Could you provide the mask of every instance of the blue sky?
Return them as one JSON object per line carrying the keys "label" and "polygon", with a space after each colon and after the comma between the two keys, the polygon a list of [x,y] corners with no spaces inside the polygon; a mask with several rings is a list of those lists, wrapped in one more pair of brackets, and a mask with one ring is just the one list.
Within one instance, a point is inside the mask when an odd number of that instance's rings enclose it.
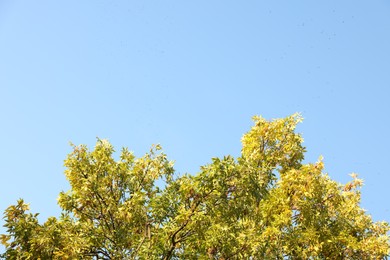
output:
{"label": "blue sky", "polygon": [[308,150],[305,161],[313,162],[323,154],[327,173],[338,182],[349,182],[349,173],[356,172],[366,181],[362,191],[362,205],[377,220],[390,221],[389,188],[390,177],[387,165],[390,155],[389,119],[390,77],[390,1],[120,1],[33,1],[1,0],[0,5],[0,93],[1,137],[0,162],[1,166],[0,212],[21,197],[31,204],[32,211],[41,213],[42,220],[60,212],[56,202],[58,192],[70,188],[63,174],[63,161],[71,149],[68,143],[94,145],[97,137],[109,139],[118,150],[124,145],[140,157],[153,143],[160,143],[170,159],[175,160],[178,173],[196,173],[201,165],[209,163],[211,157],[240,154],[240,138],[252,125],[251,116],[260,115],[270,119],[301,112],[305,120],[299,127]]}

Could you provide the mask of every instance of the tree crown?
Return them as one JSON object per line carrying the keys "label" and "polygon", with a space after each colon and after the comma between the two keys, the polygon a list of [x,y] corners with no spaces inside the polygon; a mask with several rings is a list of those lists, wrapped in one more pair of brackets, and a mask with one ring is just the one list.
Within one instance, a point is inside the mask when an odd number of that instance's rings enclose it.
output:
{"label": "tree crown", "polygon": [[7,248],[2,257],[13,259],[185,259],[374,259],[386,257],[390,251],[388,232],[390,227],[384,222],[374,222],[359,205],[362,181],[353,173],[351,182],[341,186],[324,173],[322,160],[312,164],[302,164],[305,151],[301,135],[295,132],[296,125],[303,119],[297,114],[285,118],[268,121],[261,117],[254,117],[254,126],[242,137],[242,151],[240,157],[213,158],[209,164],[202,166],[198,174],[175,176],[173,165],[162,151],[158,144],[142,157],[137,158],[126,148],[122,149],[119,160],[113,158],[114,148],[108,141],[99,139],[91,152],[85,145],[73,146],[73,150],[65,160],[65,174],[71,186],[69,191],[60,193],[58,203],[64,212],[58,218],[52,217],[42,224],[37,221],[37,214],[29,213],[29,206],[22,200],[7,208],[4,214],[8,234],[1,235],[1,243]]}

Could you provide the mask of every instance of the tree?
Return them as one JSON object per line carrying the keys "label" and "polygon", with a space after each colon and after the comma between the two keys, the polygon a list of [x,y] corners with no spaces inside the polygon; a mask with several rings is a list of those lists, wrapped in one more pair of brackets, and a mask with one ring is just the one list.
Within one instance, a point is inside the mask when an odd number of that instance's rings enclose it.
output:
{"label": "tree", "polygon": [[211,163],[202,167],[197,175],[175,176],[173,165],[162,151],[160,146],[155,146],[143,157],[137,158],[126,149],[122,149],[118,162],[113,158],[114,149],[108,141],[98,139],[95,148],[90,152],[86,146],[73,146],[73,151],[65,161],[65,174],[71,185],[70,191],[60,193],[58,202],[63,211],[59,218],[52,217],[42,224],[37,221],[37,214],[29,213],[28,205],[21,200],[7,209],[4,216],[7,233],[1,236],[1,243],[7,247],[3,257],[10,259],[238,259],[375,259],[386,258],[390,252],[389,225],[384,222],[374,222],[359,205],[362,181],[353,173],[351,182],[341,186],[324,173],[321,159],[313,164],[302,164],[305,151],[300,134],[295,132],[295,128],[301,117],[296,114],[286,118],[268,121],[260,117],[254,117],[254,126],[242,138],[242,152],[240,157],[213,158]]}

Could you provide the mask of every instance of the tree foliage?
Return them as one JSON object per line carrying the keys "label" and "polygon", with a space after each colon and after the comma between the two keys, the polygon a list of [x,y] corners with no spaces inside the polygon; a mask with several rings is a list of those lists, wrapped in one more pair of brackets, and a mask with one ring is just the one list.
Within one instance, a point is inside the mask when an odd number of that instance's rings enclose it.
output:
{"label": "tree foliage", "polygon": [[302,145],[302,137],[294,131],[297,123],[302,119],[296,114],[286,118],[268,121],[260,117],[254,117],[254,126],[242,138],[242,152],[239,158],[230,157],[214,158],[195,175],[176,176],[173,166],[159,146],[155,146],[143,157],[137,158],[126,149],[122,149],[119,160],[114,159],[114,148],[107,140],[98,140],[94,149],[90,152],[86,146],[75,146],[65,161],[65,174],[70,183],[71,190],[59,194],[58,202],[63,211],[59,218],[52,217],[42,224],[37,221],[37,214],[29,213],[29,206],[22,199],[7,209],[4,216],[7,233],[1,236],[1,243],[7,247],[3,257],[10,259],[322,259],[378,259],[387,257],[390,247],[388,234],[389,226],[384,222],[373,222],[370,216],[359,206],[362,181],[353,173],[351,182],[341,185],[332,180],[323,171],[324,166],[321,160],[313,164],[303,164],[305,149]]}

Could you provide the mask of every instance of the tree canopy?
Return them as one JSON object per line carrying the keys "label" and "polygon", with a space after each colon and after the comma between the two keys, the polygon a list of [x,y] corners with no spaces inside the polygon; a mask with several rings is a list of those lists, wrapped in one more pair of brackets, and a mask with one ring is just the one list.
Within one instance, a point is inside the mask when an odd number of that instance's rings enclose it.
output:
{"label": "tree canopy", "polygon": [[142,157],[137,158],[128,149],[123,148],[117,161],[113,147],[108,141],[98,139],[94,150],[89,150],[85,145],[75,146],[65,161],[65,174],[70,183],[71,190],[59,194],[58,203],[62,210],[61,216],[48,218],[44,223],[38,223],[37,214],[29,213],[29,206],[22,200],[7,208],[4,214],[6,233],[1,236],[1,242],[5,247],[4,258],[11,259],[222,259],[375,259],[386,258],[390,251],[388,231],[390,226],[385,222],[375,222],[360,206],[360,190],[363,182],[351,173],[352,181],[342,186],[323,172],[324,166],[321,159],[316,163],[303,164],[305,151],[302,136],[294,130],[301,117],[297,114],[285,118],[268,121],[261,117],[254,117],[254,126],[243,136],[241,156],[237,158],[230,156],[212,159],[210,163],[201,167],[199,174],[176,175],[172,164],[158,144]]}

